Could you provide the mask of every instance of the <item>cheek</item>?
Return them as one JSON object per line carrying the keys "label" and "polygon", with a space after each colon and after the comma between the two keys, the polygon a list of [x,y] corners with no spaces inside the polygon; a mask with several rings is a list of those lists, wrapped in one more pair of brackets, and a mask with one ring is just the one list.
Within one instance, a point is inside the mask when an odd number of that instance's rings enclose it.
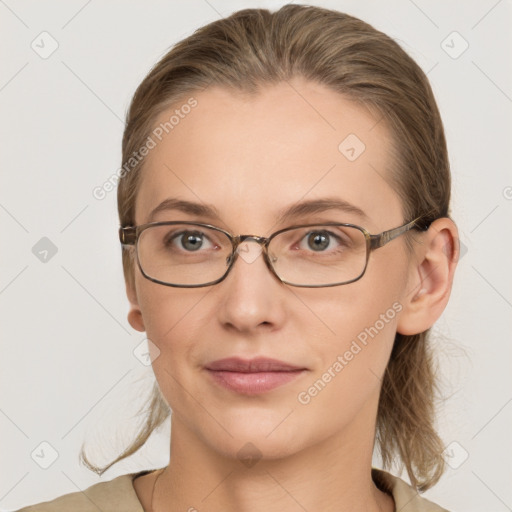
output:
{"label": "cheek", "polygon": [[324,332],[330,331],[329,344],[334,345],[337,349],[348,348],[352,340],[358,340],[363,344],[374,337],[394,339],[394,331],[399,314],[403,307],[400,302],[401,292],[398,276],[392,275],[393,269],[382,270],[378,277],[369,272],[360,280],[344,286],[320,289],[314,292],[317,294],[304,297],[304,302],[309,303],[312,310],[319,313],[319,318],[326,328]]}
{"label": "cheek", "polygon": [[199,326],[197,315],[201,308],[196,307],[209,292],[211,288],[199,288],[195,289],[175,288],[154,283],[138,275],[137,280],[137,296],[149,339],[152,335],[155,341],[164,343],[168,338],[172,338],[174,332],[185,327],[190,328]]}
{"label": "cheek", "polygon": [[188,352],[193,349],[194,344],[189,343],[190,340],[203,339],[208,336],[207,317],[207,312],[201,303],[211,289],[190,289],[166,287],[141,278],[145,282],[139,282],[138,293],[139,303],[144,321],[147,338],[159,349],[154,351],[160,356],[154,360],[153,365],[155,372],[165,369],[172,373],[179,372],[188,356]]}
{"label": "cheek", "polygon": [[[311,353],[316,353],[316,358],[319,363],[310,378],[299,390],[295,398],[298,410],[302,416],[304,428],[307,424],[328,433],[348,423],[361,413],[368,421],[372,421],[373,409],[378,399],[382,378],[390,356],[396,331],[396,318],[401,308],[400,304],[381,297],[359,300],[355,294],[351,301],[347,298],[338,300],[337,308],[333,309],[330,305],[332,301],[327,302],[328,307],[324,310],[325,318],[334,333],[314,347],[310,346]],[[318,424],[318,418],[322,418],[322,422]],[[365,415],[367,410],[369,418]]]}
{"label": "cheek", "polygon": [[[342,399],[346,403],[363,401],[369,394],[377,389],[388,362],[396,332],[397,321],[403,307],[399,300],[400,290],[399,279],[389,273],[383,277],[383,273],[377,278],[368,273],[361,280],[342,287],[327,288],[313,296],[308,296],[311,309],[318,312],[323,326],[317,320],[317,326],[326,336],[310,336],[310,352],[315,353],[318,363],[314,377],[318,383],[310,393],[306,391],[305,401],[314,397],[316,392],[323,395],[322,402],[330,396],[332,400]],[[307,327],[308,322],[304,320],[304,332],[312,332],[311,326]],[[324,387],[330,389],[333,394],[323,392]]]}
{"label": "cheek", "polygon": [[153,346],[151,356],[153,372],[164,397],[171,409],[176,412],[192,411],[197,408],[197,394],[191,384],[196,373],[197,357],[197,340],[204,340],[206,345],[209,331],[203,299],[210,289],[182,289],[167,287],[147,281],[139,284],[139,302],[144,320],[147,337]]}

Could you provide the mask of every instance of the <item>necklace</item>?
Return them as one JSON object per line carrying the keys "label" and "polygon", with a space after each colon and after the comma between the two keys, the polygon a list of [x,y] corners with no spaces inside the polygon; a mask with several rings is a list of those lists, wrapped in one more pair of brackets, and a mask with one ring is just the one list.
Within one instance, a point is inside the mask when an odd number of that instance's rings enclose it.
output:
{"label": "necklace", "polygon": [[163,472],[165,469],[166,468],[162,468],[160,471],[160,472],[155,480],[152,491],[151,499],[150,512],[154,512],[153,503],[156,486],[158,480],[163,473]]}

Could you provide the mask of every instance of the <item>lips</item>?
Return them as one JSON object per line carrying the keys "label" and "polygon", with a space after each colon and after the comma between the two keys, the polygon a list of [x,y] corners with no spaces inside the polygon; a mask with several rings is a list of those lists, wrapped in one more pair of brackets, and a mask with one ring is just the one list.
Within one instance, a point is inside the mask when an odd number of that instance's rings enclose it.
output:
{"label": "lips", "polygon": [[246,360],[235,357],[214,361],[206,366],[207,369],[215,371],[226,371],[247,373],[270,372],[282,372],[289,371],[304,370],[305,368],[292,365],[275,359],[265,358],[257,358],[250,360]]}
{"label": "lips", "polygon": [[259,394],[270,391],[291,381],[298,377],[308,370],[306,368],[297,366],[274,359],[266,358],[257,358],[249,360],[234,357],[218,360],[208,364],[205,368],[215,382],[223,387],[240,394],[251,395]]}

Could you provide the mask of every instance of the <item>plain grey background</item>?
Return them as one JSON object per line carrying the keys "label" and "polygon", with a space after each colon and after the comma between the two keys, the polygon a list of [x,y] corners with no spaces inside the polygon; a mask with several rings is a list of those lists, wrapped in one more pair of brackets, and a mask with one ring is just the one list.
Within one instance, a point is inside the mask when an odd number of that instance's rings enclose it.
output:
{"label": "plain grey background", "polygon": [[[118,224],[114,191],[99,201],[91,193],[119,168],[124,115],[133,92],[153,64],[176,42],[204,24],[246,7],[277,8],[286,2],[201,0],[170,2],[74,0],[69,2],[0,0],[2,61],[0,81],[2,164],[0,195],[1,244],[0,304],[2,347],[0,362],[1,510],[11,510],[85,488],[99,481],[97,476],[78,464],[78,450],[85,439],[96,452],[96,462],[108,462],[124,448],[142,419],[133,415],[147,398],[153,378],[151,367],[144,364],[145,336],[129,327],[117,232]],[[512,128],[511,1],[334,1],[309,2],[358,16],[397,40],[428,74],[444,120],[453,174],[453,217],[459,227],[463,250],[449,306],[434,329],[447,400],[438,419],[450,467],[439,484],[425,495],[450,510],[470,512],[512,510],[511,428],[512,424],[511,320],[512,302],[511,248],[512,193],[511,154]],[[134,457],[115,466],[100,479],[109,480],[123,473],[162,466],[168,462],[168,424]]]}

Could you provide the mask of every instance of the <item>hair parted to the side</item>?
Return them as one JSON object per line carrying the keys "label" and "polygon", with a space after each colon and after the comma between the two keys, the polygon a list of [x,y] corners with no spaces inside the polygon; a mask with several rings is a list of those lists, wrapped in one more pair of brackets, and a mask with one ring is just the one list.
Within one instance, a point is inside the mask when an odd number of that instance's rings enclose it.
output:
{"label": "hair parted to the side", "polygon": [[[123,165],[141,148],[154,127],[155,119],[168,109],[213,84],[248,94],[257,94],[262,87],[299,77],[319,83],[370,109],[389,130],[394,142],[392,167],[389,171],[390,181],[402,201],[404,221],[427,214],[427,224],[438,217],[448,217],[451,186],[449,164],[442,121],[427,77],[421,69],[393,39],[363,21],[343,13],[313,6],[289,4],[274,12],[264,9],[245,9],[202,27],[176,45],[156,64],[136,90],[127,115],[122,147]],[[391,467],[398,457],[406,469],[412,484],[422,492],[437,483],[444,470],[443,444],[434,427],[437,391],[431,351],[428,339],[429,330],[412,336],[397,334],[389,363],[384,376],[378,410],[376,438],[385,469]],[[108,465],[101,468],[89,462],[82,446],[81,459],[89,469],[101,474],[114,464],[134,453],[143,446],[153,431],[164,422],[171,413],[155,382],[151,401],[147,407],[147,419],[128,448]],[[135,200],[144,160],[120,177],[118,185],[118,209],[121,226],[135,225]],[[124,275],[128,285],[133,285],[134,270],[131,251],[125,248],[122,255]],[[410,231],[405,238],[410,250],[414,240],[414,234]]]}

